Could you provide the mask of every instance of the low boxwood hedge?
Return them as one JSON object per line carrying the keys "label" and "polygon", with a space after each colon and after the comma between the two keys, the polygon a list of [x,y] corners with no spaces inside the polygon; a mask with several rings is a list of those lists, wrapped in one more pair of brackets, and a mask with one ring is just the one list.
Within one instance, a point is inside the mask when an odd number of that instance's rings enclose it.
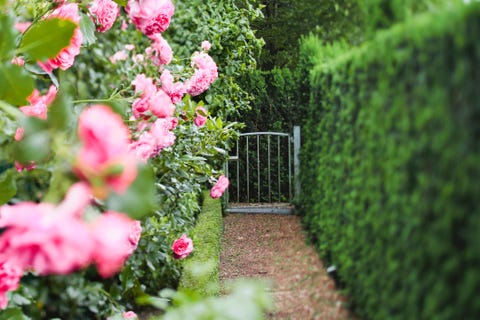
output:
{"label": "low boxwood hedge", "polygon": [[202,209],[197,219],[197,222],[190,235],[194,244],[194,253],[184,261],[182,274],[179,285],[179,290],[193,292],[205,296],[214,296],[218,295],[220,290],[219,275],[219,264],[222,236],[222,214],[221,201],[218,199],[212,199],[206,191],[203,195],[203,202]]}

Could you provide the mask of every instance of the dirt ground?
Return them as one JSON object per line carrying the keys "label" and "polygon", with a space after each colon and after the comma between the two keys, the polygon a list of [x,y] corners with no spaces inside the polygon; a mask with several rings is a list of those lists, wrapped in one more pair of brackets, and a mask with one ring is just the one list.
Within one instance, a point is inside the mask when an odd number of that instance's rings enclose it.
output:
{"label": "dirt ground", "polygon": [[347,299],[335,290],[335,283],[328,275],[317,254],[313,248],[306,244],[305,238],[297,216],[293,215],[263,214],[229,214],[224,219],[224,226],[223,245],[220,266],[220,278],[223,283],[236,278],[255,278],[268,279],[271,284],[267,289],[272,294],[275,305],[274,311],[266,316],[267,319],[296,319],[300,320],[315,319],[327,320],[356,319],[345,307]]}

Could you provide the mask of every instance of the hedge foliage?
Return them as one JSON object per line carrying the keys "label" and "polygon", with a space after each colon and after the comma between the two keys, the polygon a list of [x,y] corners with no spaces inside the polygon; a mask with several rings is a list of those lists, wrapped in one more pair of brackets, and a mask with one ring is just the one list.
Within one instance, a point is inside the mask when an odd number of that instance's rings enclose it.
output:
{"label": "hedge foliage", "polygon": [[193,255],[184,261],[183,269],[178,290],[193,292],[205,296],[215,296],[219,294],[220,289],[219,268],[222,234],[223,232],[222,211],[220,199],[213,199],[209,196],[208,192],[204,192],[202,209],[196,221],[196,225],[191,232],[191,236],[194,244],[194,251]]}
{"label": "hedge foliage", "polygon": [[[338,274],[360,316],[367,319],[478,319],[480,315],[480,273],[480,202],[480,97],[479,93],[480,73],[480,3],[472,2],[416,16],[407,22],[378,33],[375,38],[361,47],[347,51],[337,49],[335,58],[318,62],[311,74],[311,102],[302,136],[303,142],[301,175],[303,194],[301,210],[305,224],[326,260],[337,267]],[[304,49],[311,49],[314,44],[310,43]],[[319,51],[325,48],[319,43]]]}

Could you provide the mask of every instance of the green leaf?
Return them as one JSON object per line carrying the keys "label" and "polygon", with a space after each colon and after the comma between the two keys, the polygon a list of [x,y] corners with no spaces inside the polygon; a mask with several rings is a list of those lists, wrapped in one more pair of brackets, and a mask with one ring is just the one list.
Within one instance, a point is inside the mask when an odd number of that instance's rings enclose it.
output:
{"label": "green leaf", "polygon": [[127,0],[113,0],[114,2],[121,6],[123,6],[123,7],[127,5]]}
{"label": "green leaf", "polygon": [[2,311],[0,314],[0,320],[29,320],[30,318],[23,314],[20,308],[7,308],[9,309],[2,310]]}
{"label": "green leaf", "polygon": [[10,60],[13,58],[13,54],[15,47],[15,30],[13,27],[14,20],[9,16],[4,14],[0,14],[0,60]]}
{"label": "green leaf", "polygon": [[13,178],[13,172],[10,170],[3,173],[5,174],[0,175],[0,205],[4,204],[10,200],[16,193],[17,192],[17,188],[15,182]]}
{"label": "green leaf", "polygon": [[95,43],[96,39],[95,32],[96,28],[95,25],[91,19],[86,15],[82,13],[81,16],[80,25],[80,29],[82,33],[83,39],[83,43],[88,46],[94,43]]}
{"label": "green leaf", "polygon": [[78,27],[75,23],[69,20],[54,18],[48,18],[50,19],[43,20],[35,24],[25,32],[18,50],[19,53],[23,53],[33,61],[39,61],[54,57],[64,48],[70,44],[74,31]]}
{"label": "green leaf", "polygon": [[41,161],[45,159],[49,155],[50,143],[50,138],[47,132],[42,132],[37,134],[25,137],[17,144],[17,148],[15,150],[15,157],[19,162],[23,164],[27,164],[32,161]]}
{"label": "green leaf", "polygon": [[27,104],[27,97],[31,94],[34,89],[34,80],[30,74],[25,70],[19,66],[8,63],[6,64],[0,64],[0,100],[3,100],[13,105],[23,105]]}
{"label": "green leaf", "polygon": [[122,194],[112,193],[107,200],[107,205],[110,210],[122,212],[127,214],[133,218],[138,219],[148,214],[152,213],[155,199],[155,192],[153,171],[149,165],[139,165],[137,176],[135,180],[126,192]]}
{"label": "green leaf", "polygon": [[70,127],[74,121],[74,116],[72,110],[73,110],[70,97],[63,91],[65,90],[60,89],[56,96],[56,97],[52,104],[49,108],[47,122],[48,120],[49,127],[56,129],[62,130],[66,129]]}

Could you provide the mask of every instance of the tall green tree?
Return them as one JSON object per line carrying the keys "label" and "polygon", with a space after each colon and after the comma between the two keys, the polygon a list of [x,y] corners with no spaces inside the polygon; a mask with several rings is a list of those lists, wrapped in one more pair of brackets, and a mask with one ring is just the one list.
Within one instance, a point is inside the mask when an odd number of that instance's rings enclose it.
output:
{"label": "tall green tree", "polygon": [[359,36],[361,16],[356,0],[325,0],[321,1],[315,0],[294,1],[284,0],[262,0],[264,19],[252,22],[253,28],[257,30],[257,35],[265,40],[265,46],[259,60],[260,67],[265,70],[269,70],[275,67],[294,67],[298,60],[298,52],[299,40],[302,36],[312,32],[319,34],[321,38],[327,42],[343,39],[354,43],[360,40]]}

